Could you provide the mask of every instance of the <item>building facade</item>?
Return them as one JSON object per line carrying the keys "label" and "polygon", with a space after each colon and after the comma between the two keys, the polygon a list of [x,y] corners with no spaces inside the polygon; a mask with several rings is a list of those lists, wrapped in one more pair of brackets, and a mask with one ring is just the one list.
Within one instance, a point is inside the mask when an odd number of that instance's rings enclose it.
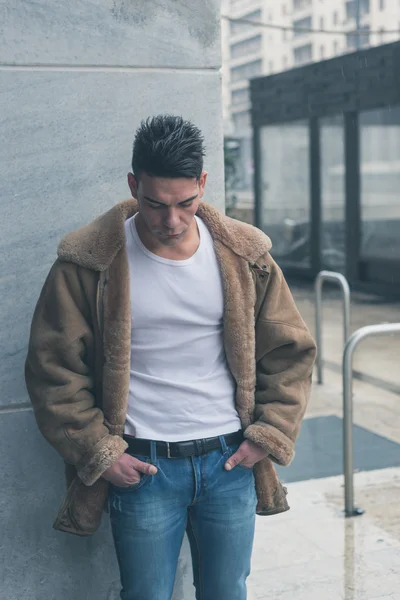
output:
{"label": "building facade", "polygon": [[[65,492],[63,461],[43,438],[37,428],[24,383],[23,373],[31,318],[39,293],[51,264],[55,260],[59,239],[67,232],[85,224],[130,195],[127,181],[134,133],[142,118],[161,113],[179,114],[194,121],[204,132],[207,150],[205,166],[209,173],[206,200],[224,210],[224,175],[222,146],[220,0],[208,0],[200,9],[198,0],[165,3],[122,0],[56,3],[46,0],[31,2],[18,0],[0,4],[0,115],[1,129],[0,160],[1,199],[0,206],[0,391],[0,449],[2,460],[0,479],[1,544],[0,573],[0,599],[89,599],[119,599],[119,573],[107,516],[95,536],[81,539],[54,531],[51,527]],[[188,545],[185,541],[177,577],[174,600],[194,600]]]}

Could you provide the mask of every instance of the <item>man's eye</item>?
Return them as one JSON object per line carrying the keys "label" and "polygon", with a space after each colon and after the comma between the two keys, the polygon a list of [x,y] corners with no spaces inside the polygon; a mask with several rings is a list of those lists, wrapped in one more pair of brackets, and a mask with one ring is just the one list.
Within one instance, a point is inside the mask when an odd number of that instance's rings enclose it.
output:
{"label": "man's eye", "polygon": [[188,208],[188,207],[192,206],[193,202],[194,201],[190,201],[187,203],[181,204],[180,206],[184,208]]}

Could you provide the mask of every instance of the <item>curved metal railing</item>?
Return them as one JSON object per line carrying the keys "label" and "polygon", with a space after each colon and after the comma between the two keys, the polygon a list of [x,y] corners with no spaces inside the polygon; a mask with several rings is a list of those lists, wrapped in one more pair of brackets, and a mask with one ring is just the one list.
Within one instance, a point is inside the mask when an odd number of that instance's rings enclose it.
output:
{"label": "curved metal railing", "polygon": [[317,375],[319,384],[323,384],[323,355],[322,332],[322,288],[325,281],[337,282],[341,288],[343,295],[343,315],[344,345],[347,342],[350,330],[350,289],[346,278],[340,273],[329,271],[321,271],[317,276],[315,282],[316,325],[316,339],[318,352],[316,361],[317,365]]}
{"label": "curved metal railing", "polygon": [[356,516],[364,513],[363,510],[354,506],[354,484],[353,479],[354,469],[353,446],[353,356],[356,349],[361,341],[369,337],[395,333],[400,333],[400,323],[391,323],[366,326],[357,330],[348,340],[344,348],[342,365],[343,373],[343,447],[344,467],[345,489],[345,513],[346,517]]}

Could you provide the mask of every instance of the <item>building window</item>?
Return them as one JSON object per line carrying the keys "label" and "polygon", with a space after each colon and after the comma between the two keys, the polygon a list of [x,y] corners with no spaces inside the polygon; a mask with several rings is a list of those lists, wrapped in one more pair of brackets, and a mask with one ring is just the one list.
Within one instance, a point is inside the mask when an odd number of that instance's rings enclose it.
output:
{"label": "building window", "polygon": [[284,17],[287,13],[287,9],[286,4],[283,4],[282,7],[282,14]]}
{"label": "building window", "polygon": [[379,8],[382,12],[385,8],[385,1],[383,0],[379,0]]}
{"label": "building window", "polygon": [[382,43],[384,38],[384,32],[385,30],[382,26],[379,30],[379,42]]}
{"label": "building window", "polygon": [[261,52],[261,34],[245,40],[241,42],[231,45],[230,52],[232,59],[242,58],[242,57]]}
{"label": "building window", "polygon": [[333,24],[336,25],[338,24],[338,13],[335,11],[333,14]]}
{"label": "building window", "polygon": [[285,41],[287,38],[287,30],[285,29],[283,29],[282,34],[283,41]]}
{"label": "building window", "polygon": [[[236,21],[230,21],[230,31],[231,35],[241,34],[247,31],[254,31],[254,26],[250,24]],[[261,17],[262,15],[261,10],[256,10],[241,17],[246,20],[252,21],[257,23],[261,21]]]}
{"label": "building window", "polygon": [[286,69],[288,65],[288,61],[287,56],[284,56],[283,59],[283,68]]}
{"label": "building window", "polygon": [[364,47],[369,46],[370,38],[369,25],[363,25],[359,33],[353,31],[346,34],[347,47],[350,49],[357,49],[357,47]]}
{"label": "building window", "polygon": [[294,10],[301,10],[308,7],[312,4],[312,0],[293,0],[293,6]]}
{"label": "building window", "polygon": [[320,17],[320,29],[323,30],[324,28],[324,18],[322,17]]}
{"label": "building window", "polygon": [[273,61],[269,61],[269,72],[272,73],[273,73]]}
{"label": "building window", "polygon": [[247,80],[257,76],[261,74],[261,68],[262,62],[261,60],[257,60],[231,69],[231,83],[237,82],[243,80]]}
{"label": "building window", "polygon": [[236,113],[233,114],[232,117],[233,122],[235,131],[237,132],[241,130],[250,128],[250,112],[246,110],[247,111],[243,111]]}
{"label": "building window", "polygon": [[309,120],[301,120],[261,127],[259,133],[259,167],[262,180],[260,204],[261,228],[267,227],[274,240],[274,258],[278,259],[284,266],[299,265],[310,266],[310,260],[310,174],[309,163],[310,151]]}
{"label": "building window", "polygon": [[324,47],[322,44],[320,47],[320,58],[323,59],[324,57],[325,52],[324,51]]}
{"label": "building window", "polygon": [[[347,20],[352,20],[356,18],[357,8],[357,4],[356,0],[352,0],[346,2],[346,16]],[[360,3],[360,16],[362,17],[370,12],[370,0],[358,0]]]}
{"label": "building window", "polygon": [[311,17],[308,17],[293,21],[293,28],[294,26],[293,36],[296,38],[303,36],[309,35],[310,30],[312,27],[312,19]]}
{"label": "building window", "polygon": [[346,245],[345,174],[345,146],[344,115],[337,115],[319,118],[319,131],[320,161],[319,166],[321,204],[320,209],[320,227],[321,261],[324,268],[341,271],[345,270]]}
{"label": "building window", "polygon": [[245,89],[233,90],[231,94],[231,101],[232,105],[245,104],[249,102],[249,90],[250,89],[246,88]]}
{"label": "building window", "polygon": [[333,43],[333,52],[335,56],[338,54],[338,43],[336,39]]}
{"label": "building window", "polygon": [[308,44],[294,49],[294,61],[296,65],[300,65],[308,63],[312,61],[312,44]]}

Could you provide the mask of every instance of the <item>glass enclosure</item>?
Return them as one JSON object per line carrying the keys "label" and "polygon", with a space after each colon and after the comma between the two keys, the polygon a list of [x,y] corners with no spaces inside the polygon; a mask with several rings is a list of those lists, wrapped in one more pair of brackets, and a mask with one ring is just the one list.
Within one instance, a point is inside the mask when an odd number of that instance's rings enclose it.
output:
{"label": "glass enclosure", "polygon": [[[254,131],[255,224],[272,238],[272,254],[288,275],[313,280],[321,269],[343,273],[353,288],[380,294],[400,294],[400,89],[397,75],[400,62],[400,42],[393,42],[295,69],[256,79],[250,82],[252,124]],[[360,4],[361,14],[367,14],[373,3],[362,0]],[[350,15],[356,4],[349,1],[346,5]],[[299,13],[295,16],[299,19],[307,16]]]}
{"label": "glass enclosure", "polygon": [[268,126],[261,128],[260,151],[260,163],[262,182],[262,228],[272,239],[273,246],[272,255],[284,266],[310,266],[310,189],[309,166],[309,120],[302,120],[289,123]]}

